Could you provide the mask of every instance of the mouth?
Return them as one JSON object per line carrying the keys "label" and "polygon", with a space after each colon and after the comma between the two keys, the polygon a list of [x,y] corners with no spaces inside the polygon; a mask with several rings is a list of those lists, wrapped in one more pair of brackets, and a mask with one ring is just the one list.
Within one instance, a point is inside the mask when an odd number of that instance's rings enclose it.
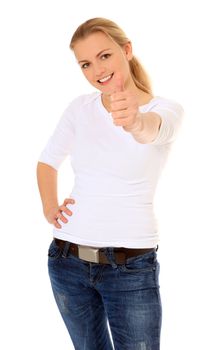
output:
{"label": "mouth", "polygon": [[111,74],[101,79],[100,79],[96,81],[102,85],[107,85],[112,78],[114,74],[114,73]]}

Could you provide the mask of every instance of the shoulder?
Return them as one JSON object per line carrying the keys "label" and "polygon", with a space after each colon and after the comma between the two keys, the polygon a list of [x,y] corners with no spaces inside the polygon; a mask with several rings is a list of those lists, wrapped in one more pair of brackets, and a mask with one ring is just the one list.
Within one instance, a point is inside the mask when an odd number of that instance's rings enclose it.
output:
{"label": "shoulder", "polygon": [[79,96],[71,100],[68,104],[64,110],[62,114],[61,120],[67,121],[67,122],[72,124],[73,123],[77,122],[78,117],[80,117],[80,119],[83,114],[86,114],[87,106],[92,106],[94,101],[96,101],[99,96],[100,92],[92,92],[94,93],[84,94]]}
{"label": "shoulder", "polygon": [[86,106],[91,104],[99,97],[100,93],[101,92],[96,91],[88,94],[84,94],[79,96],[75,98],[71,101],[70,102],[67,108],[69,110],[74,110],[80,109]]}

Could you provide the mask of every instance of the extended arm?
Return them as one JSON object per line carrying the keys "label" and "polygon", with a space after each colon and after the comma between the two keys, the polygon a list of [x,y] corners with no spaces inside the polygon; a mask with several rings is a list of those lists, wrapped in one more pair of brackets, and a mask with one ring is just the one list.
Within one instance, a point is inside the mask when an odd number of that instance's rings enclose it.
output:
{"label": "extended arm", "polygon": [[157,113],[153,112],[149,112],[145,113],[138,113],[137,118],[135,124],[131,127],[123,127],[126,131],[130,132],[137,142],[145,144],[145,143],[149,143],[155,140],[158,134],[161,124],[161,118]]}

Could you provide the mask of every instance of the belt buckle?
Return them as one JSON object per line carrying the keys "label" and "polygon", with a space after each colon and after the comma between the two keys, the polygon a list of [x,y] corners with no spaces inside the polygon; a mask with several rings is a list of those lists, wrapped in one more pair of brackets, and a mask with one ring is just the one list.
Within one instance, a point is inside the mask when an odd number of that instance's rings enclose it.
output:
{"label": "belt buckle", "polygon": [[94,247],[86,246],[84,246],[78,245],[78,255],[80,259],[92,262],[99,263],[99,249]]}

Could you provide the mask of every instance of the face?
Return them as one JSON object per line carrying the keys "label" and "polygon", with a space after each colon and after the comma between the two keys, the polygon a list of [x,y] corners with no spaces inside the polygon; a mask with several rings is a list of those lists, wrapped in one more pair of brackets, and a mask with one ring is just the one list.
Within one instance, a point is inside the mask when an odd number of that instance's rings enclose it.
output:
{"label": "face", "polygon": [[74,53],[83,73],[90,84],[99,90],[104,94],[115,92],[117,72],[122,78],[125,88],[133,84],[129,68],[129,61],[132,57],[132,49],[130,41],[122,47],[122,48],[102,32],[97,32],[89,35],[87,38],[79,40],[74,47]]}

